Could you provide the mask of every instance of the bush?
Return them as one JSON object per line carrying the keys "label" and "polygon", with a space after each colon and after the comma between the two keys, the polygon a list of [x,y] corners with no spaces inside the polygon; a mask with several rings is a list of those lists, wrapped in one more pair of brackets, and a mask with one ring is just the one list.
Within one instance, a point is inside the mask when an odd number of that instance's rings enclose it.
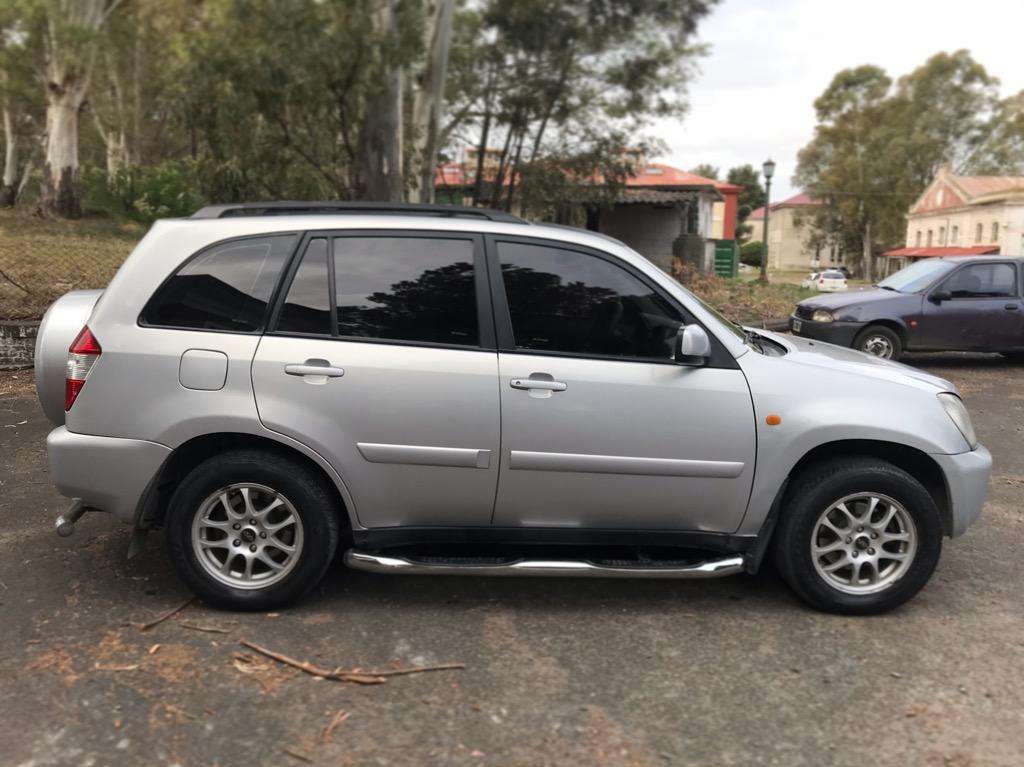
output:
{"label": "bush", "polygon": [[98,168],[88,169],[83,175],[85,189],[84,206],[87,211],[101,213],[120,218],[127,218],[148,224],[159,218],[187,216],[203,205],[203,199],[199,187],[195,163],[187,161],[168,161],[149,168],[135,168],[123,170],[112,176]]}
{"label": "bush", "polygon": [[740,259],[741,263],[754,267],[760,267],[764,249],[763,243],[758,240],[753,242],[749,242],[741,246],[740,251]]}

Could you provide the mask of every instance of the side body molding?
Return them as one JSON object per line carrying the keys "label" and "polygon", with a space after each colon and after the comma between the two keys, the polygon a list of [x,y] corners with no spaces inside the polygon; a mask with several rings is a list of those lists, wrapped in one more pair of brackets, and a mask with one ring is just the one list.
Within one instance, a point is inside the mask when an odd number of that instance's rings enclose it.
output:
{"label": "side body molding", "polygon": [[357,447],[363,458],[372,463],[381,463],[487,469],[490,465],[491,450],[447,447],[371,443],[359,442]]}
{"label": "side body molding", "polygon": [[511,450],[509,468],[542,471],[640,475],[649,476],[704,477],[711,478],[735,478],[742,474],[745,462],[677,459],[560,453]]}

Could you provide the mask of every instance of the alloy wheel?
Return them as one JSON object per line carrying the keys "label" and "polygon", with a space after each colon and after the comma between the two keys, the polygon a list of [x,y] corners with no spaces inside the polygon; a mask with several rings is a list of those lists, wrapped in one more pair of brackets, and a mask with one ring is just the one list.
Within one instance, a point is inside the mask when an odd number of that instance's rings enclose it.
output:
{"label": "alloy wheel", "polygon": [[193,551],[202,569],[215,580],[230,586],[243,589],[260,589],[282,580],[294,569],[302,554],[304,535],[302,522],[295,508],[287,498],[269,487],[253,483],[237,483],[218,489],[205,498],[194,516],[191,532]]}
{"label": "alloy wheel", "polygon": [[830,586],[845,593],[858,595],[877,593],[888,588],[905,575],[913,560],[918,546],[917,528],[909,512],[897,501],[887,496],[875,493],[857,493],[840,498],[821,513],[814,527],[810,544],[812,560],[816,571]]}

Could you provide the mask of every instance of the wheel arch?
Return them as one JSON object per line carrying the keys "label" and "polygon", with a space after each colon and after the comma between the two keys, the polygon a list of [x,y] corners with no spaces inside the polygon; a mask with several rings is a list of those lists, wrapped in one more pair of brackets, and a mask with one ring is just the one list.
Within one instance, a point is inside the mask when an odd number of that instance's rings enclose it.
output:
{"label": "wheel arch", "polygon": [[[934,501],[940,513],[944,534],[949,536],[953,530],[952,510],[949,490],[944,473],[938,463],[924,451],[907,445],[886,441],[862,439],[852,439],[828,442],[812,448],[795,463],[787,477],[787,486],[792,487],[791,480],[811,464],[836,457],[866,456],[885,460],[910,474],[922,484]],[[785,486],[779,493],[786,491]]]}
{"label": "wheel arch", "polygon": [[323,477],[336,492],[343,511],[342,525],[343,535],[348,536],[353,528],[358,525],[351,497],[342,479],[322,457],[295,444],[265,435],[239,432],[217,432],[196,436],[174,448],[154,477],[142,498],[136,513],[136,526],[144,529],[162,527],[171,496],[180,482],[191,470],[210,457],[235,449],[255,449],[302,462]]}

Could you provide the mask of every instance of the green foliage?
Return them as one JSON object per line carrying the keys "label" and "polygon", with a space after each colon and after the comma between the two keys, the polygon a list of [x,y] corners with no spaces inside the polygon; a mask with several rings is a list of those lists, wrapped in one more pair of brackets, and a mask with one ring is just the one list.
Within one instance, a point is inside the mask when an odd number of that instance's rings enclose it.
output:
{"label": "green foliage", "polygon": [[740,193],[738,200],[738,220],[741,225],[753,211],[765,205],[766,199],[765,190],[761,183],[760,173],[750,163],[732,168],[728,171],[727,178],[728,183],[743,186],[745,190]]}
{"label": "green foliage", "polygon": [[87,169],[84,175],[85,195],[84,205],[87,212],[98,213],[127,218],[143,223],[150,223],[158,218],[187,216],[203,205],[204,199],[198,179],[198,163],[187,161],[168,161],[149,168],[125,169],[112,176],[99,169]]}
{"label": "green foliage", "polygon": [[718,180],[719,178],[720,169],[719,168],[706,163],[701,163],[689,171],[693,174],[714,180]]}
{"label": "green foliage", "polygon": [[755,267],[760,267],[762,261],[764,250],[764,244],[760,241],[754,241],[743,244],[740,248],[740,261],[744,264]]}

